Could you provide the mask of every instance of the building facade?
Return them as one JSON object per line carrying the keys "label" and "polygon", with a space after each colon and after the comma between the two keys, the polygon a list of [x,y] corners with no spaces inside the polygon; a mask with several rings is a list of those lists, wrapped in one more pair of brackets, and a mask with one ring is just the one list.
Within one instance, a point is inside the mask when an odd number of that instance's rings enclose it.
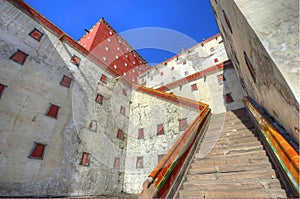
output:
{"label": "building facade", "polygon": [[[250,62],[257,66],[258,61],[252,53],[257,52],[247,48],[235,54],[230,46],[237,42],[229,33],[229,27],[223,28],[233,16],[216,17],[223,36],[218,34],[154,67],[150,67],[144,59],[102,18],[77,42],[21,0],[0,0],[0,159],[0,196],[70,196],[109,195],[123,192],[133,194],[140,193],[142,183],[179,136],[187,129],[200,111],[180,103],[191,100],[208,104],[214,115],[243,107],[242,97],[247,94],[267,107],[269,112],[274,112],[274,119],[287,117],[287,113],[291,113],[291,121],[277,120],[288,130],[293,127],[293,136],[298,129],[296,125],[297,102],[296,98],[297,87],[288,87],[293,81],[283,82],[286,78],[272,65],[260,73],[248,66]],[[243,1],[212,1],[212,5],[216,13],[227,13],[227,9],[236,9],[233,13],[240,13],[235,3]],[[263,81],[270,78],[267,74],[270,70],[277,79],[273,86]],[[277,103],[267,101],[272,95],[286,95],[278,98]],[[266,85],[278,87],[282,90],[266,90]],[[281,106],[281,111],[275,110],[275,104]],[[259,59],[272,59],[264,54]],[[259,39],[249,40],[244,41],[258,43]],[[248,23],[241,22],[245,27],[249,29]],[[239,65],[238,59],[246,61]],[[234,22],[231,28],[236,29]]]}
{"label": "building facade", "polygon": [[299,143],[299,62],[299,1],[293,0],[283,2],[279,0],[273,1],[260,1],[230,0],[228,1],[210,0],[221,33],[223,37],[225,49],[235,68],[238,74],[239,79],[247,95],[254,99],[258,103],[288,132],[295,142]]}

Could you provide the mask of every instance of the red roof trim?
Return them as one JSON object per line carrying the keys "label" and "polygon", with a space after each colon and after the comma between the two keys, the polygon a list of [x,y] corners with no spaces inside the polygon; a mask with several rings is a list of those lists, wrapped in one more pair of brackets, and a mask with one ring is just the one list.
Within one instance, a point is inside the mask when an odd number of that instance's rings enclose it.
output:
{"label": "red roof trim", "polygon": [[98,59],[98,58],[72,38],[56,26],[46,18],[31,7],[28,4],[21,0],[8,0],[10,3],[17,7],[22,11],[39,22],[43,25],[49,29],[62,41],[68,42],[69,46],[70,45],[85,55],[89,57],[101,67],[108,71],[109,72],[114,76],[120,76],[120,74],[115,70],[111,68]]}

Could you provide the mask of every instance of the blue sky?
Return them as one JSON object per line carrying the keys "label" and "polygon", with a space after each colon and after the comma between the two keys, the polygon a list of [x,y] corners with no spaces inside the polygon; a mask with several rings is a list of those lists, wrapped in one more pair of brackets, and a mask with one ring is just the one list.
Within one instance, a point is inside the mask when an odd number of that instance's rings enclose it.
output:
{"label": "blue sky", "polygon": [[[152,27],[163,28],[185,35],[189,38],[199,42],[216,34],[219,32],[209,0],[118,0],[111,0],[107,1],[99,0],[89,0],[85,1],[73,0],[25,0],[27,3],[76,40],[79,40],[85,33],[84,28],[89,29],[102,17],[118,32],[120,33],[138,28]],[[180,52],[181,50],[179,46],[186,48],[190,47],[195,44],[186,41],[180,37],[168,37],[168,42],[173,42],[178,45],[171,51],[167,48],[159,48],[151,47],[139,48],[138,51],[150,64],[154,65],[167,59]],[[148,37],[141,32],[135,32],[135,37],[123,37],[131,44],[136,41],[130,41],[135,38],[142,40]],[[155,35],[158,41],[166,40],[158,35]]]}

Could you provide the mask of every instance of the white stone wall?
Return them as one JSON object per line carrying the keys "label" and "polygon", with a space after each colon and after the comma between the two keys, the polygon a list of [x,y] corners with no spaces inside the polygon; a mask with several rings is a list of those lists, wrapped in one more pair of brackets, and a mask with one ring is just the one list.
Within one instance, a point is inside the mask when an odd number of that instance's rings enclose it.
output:
{"label": "white stone wall", "polygon": [[[292,136],[297,143],[299,142],[299,66],[299,1],[295,0],[283,1],[277,0],[255,1],[238,0],[218,1],[217,5],[215,1],[211,0],[211,3],[217,14],[216,18],[220,29],[224,37],[224,41],[227,53],[233,62],[243,86],[248,95],[265,108],[268,113]],[[255,71],[256,83],[251,76],[244,57],[244,52],[246,53]],[[233,32],[231,33],[225,20],[223,10],[226,14],[230,22]]]}
{"label": "white stone wall", "polygon": [[[132,96],[132,103],[130,107],[130,120],[128,130],[128,138],[125,165],[124,191],[130,193],[138,193],[141,191],[143,182],[155,167],[158,163],[158,155],[165,154],[183,131],[179,132],[179,119],[186,118],[189,125],[197,115],[198,111],[192,109],[188,109],[161,99],[145,94],[139,92],[133,91]],[[164,135],[157,135],[157,124],[164,124]],[[143,168],[136,168],[137,160],[141,155],[143,158]],[[138,139],[138,128],[144,128],[144,139]]]}
{"label": "white stone wall", "polygon": [[[140,76],[139,83],[144,84],[149,87],[157,88],[177,80],[185,77],[194,73],[223,62],[224,61],[228,60],[222,40],[222,36],[217,36],[216,38],[204,43],[203,45],[199,44],[181,53],[167,61],[156,66],[151,69],[146,73]],[[217,57],[218,62],[213,61]]]}
{"label": "white stone wall", "polygon": [[[183,85],[178,86],[167,92],[172,92],[176,95],[180,96],[205,103],[209,105],[213,114],[223,113],[224,112],[237,109],[244,107],[243,99],[243,95],[242,88],[238,80],[235,70],[232,68],[224,70],[218,71],[212,74],[208,75],[204,78],[189,82]],[[234,102],[230,103],[226,103],[225,99],[225,95],[230,93],[234,101]],[[219,83],[217,76],[223,74],[225,80],[223,83]],[[192,92],[191,85],[197,84],[198,90]]]}
{"label": "white stone wall", "polygon": [[[121,82],[116,80],[101,67],[90,61],[77,50],[62,42],[52,32],[6,1],[0,0],[0,83],[8,85],[0,99],[0,196],[34,196],[92,195],[109,194],[115,192],[121,192],[123,182],[126,139],[121,140],[117,139],[117,130],[122,129],[126,135],[128,127],[129,115],[130,89],[128,88],[127,97],[123,96],[120,89],[125,87]],[[46,144],[43,160],[31,159],[27,158],[33,146],[34,141]],[[9,58],[18,48],[28,54],[24,65],[20,65]],[[50,103],[60,106],[57,119],[45,116]],[[44,34],[40,42],[36,41],[28,35],[35,27]],[[73,78],[70,88],[63,87],[59,84],[64,74]],[[83,151],[90,153],[90,166],[79,165]],[[69,62],[73,53],[80,58],[81,62],[79,67]],[[102,105],[95,103],[96,93],[102,94],[104,98]],[[115,156],[121,159],[120,168],[113,168]],[[96,131],[89,129],[90,120],[95,120],[97,124]],[[105,84],[99,81],[102,74],[107,75],[107,83]],[[126,110],[125,117],[119,113],[120,105],[124,106]]]}

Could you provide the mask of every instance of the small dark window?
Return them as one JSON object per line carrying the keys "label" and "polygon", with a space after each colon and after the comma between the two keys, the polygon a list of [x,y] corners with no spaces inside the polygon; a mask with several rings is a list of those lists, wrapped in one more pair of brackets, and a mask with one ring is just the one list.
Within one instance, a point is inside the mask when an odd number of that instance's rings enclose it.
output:
{"label": "small dark window", "polygon": [[171,69],[172,72],[174,70],[174,66],[172,66]]}
{"label": "small dark window", "polygon": [[198,84],[192,84],[191,87],[192,92],[193,91],[197,91],[198,90],[197,85]]}
{"label": "small dark window", "polygon": [[166,154],[161,154],[159,155],[158,156],[158,162],[162,161],[161,160],[165,155]]}
{"label": "small dark window", "polygon": [[87,166],[91,165],[90,164],[90,153],[84,152],[83,151],[80,163],[80,165]]}
{"label": "small dark window", "polygon": [[164,128],[163,124],[159,124],[158,126],[157,124],[157,135],[163,135],[164,133]]}
{"label": "small dark window", "polygon": [[189,75],[188,74],[188,71],[185,71],[185,76]]}
{"label": "small dark window", "polygon": [[89,129],[93,131],[96,131],[97,129],[97,121],[95,120],[91,120],[89,124]]}
{"label": "small dark window", "polygon": [[223,14],[227,25],[230,30],[231,33],[233,33],[232,29],[231,24],[225,12],[224,11],[223,9]]}
{"label": "small dark window", "polygon": [[35,142],[34,141],[34,145],[28,157],[29,158],[34,159],[38,159],[42,160],[44,155],[44,152],[46,145],[41,143]]}
{"label": "small dark window", "polygon": [[118,139],[123,139],[123,131],[120,129],[118,129],[117,136]]}
{"label": "small dark window", "polygon": [[2,95],[3,94],[5,89],[6,89],[7,86],[0,83],[0,99]]}
{"label": "small dark window", "polygon": [[107,82],[107,77],[106,76],[102,74],[101,79],[100,77],[100,81],[106,84]]}
{"label": "small dark window", "polygon": [[216,63],[219,62],[218,58],[214,58],[214,62]]}
{"label": "small dark window", "polygon": [[138,139],[144,139],[144,128],[140,128],[139,130],[138,128]]}
{"label": "small dark window", "polygon": [[161,72],[160,74],[162,77],[163,73],[163,72]]}
{"label": "small dark window", "polygon": [[80,58],[75,55],[74,54],[71,58],[71,60],[70,60],[72,64],[79,66],[80,64]]}
{"label": "small dark window", "polygon": [[119,169],[120,167],[120,158],[115,158],[114,161],[114,167],[115,169]]}
{"label": "small dark window", "polygon": [[225,96],[225,102],[228,104],[234,102],[233,97],[232,99],[231,93],[227,94]]}
{"label": "small dark window", "polygon": [[143,168],[143,157],[137,157],[136,168]]}
{"label": "small dark window", "polygon": [[47,116],[57,119],[58,113],[60,107],[56,105],[52,104],[51,103],[46,114]]}
{"label": "small dark window", "polygon": [[183,62],[183,66],[184,65],[187,63],[185,59]]}
{"label": "small dark window", "polygon": [[123,88],[122,90],[122,94],[125,96],[127,96],[127,89]]}
{"label": "small dark window", "polygon": [[95,101],[100,104],[104,103],[103,102],[103,96],[101,94],[97,94]]}
{"label": "small dark window", "polygon": [[210,50],[212,52],[216,51],[215,50],[214,47],[211,47]]}
{"label": "small dark window", "polygon": [[60,85],[64,86],[65,87],[70,88],[71,81],[72,79],[65,75],[64,75],[61,81],[60,80]]}
{"label": "small dark window", "polygon": [[250,60],[247,55],[245,51],[243,52],[244,56],[245,62],[250,73],[254,81],[255,83],[256,81],[256,73],[254,68],[251,62],[250,61]]}
{"label": "small dark window", "polygon": [[40,41],[43,35],[43,33],[38,30],[35,28],[34,27],[34,31],[33,29],[29,34],[31,37],[38,41]]}
{"label": "small dark window", "polygon": [[224,74],[221,74],[217,75],[218,84],[220,85],[223,84],[224,81],[226,80]]}
{"label": "small dark window", "polygon": [[187,122],[187,118],[183,118],[185,119],[179,119],[179,131],[183,131],[187,128],[188,124]]}
{"label": "small dark window", "polygon": [[125,107],[121,106],[120,109],[120,114],[125,115]]}
{"label": "small dark window", "polygon": [[17,48],[17,52],[16,52],[9,58],[12,60],[22,65],[24,64],[28,55],[29,54],[27,54],[22,51],[18,49]]}

